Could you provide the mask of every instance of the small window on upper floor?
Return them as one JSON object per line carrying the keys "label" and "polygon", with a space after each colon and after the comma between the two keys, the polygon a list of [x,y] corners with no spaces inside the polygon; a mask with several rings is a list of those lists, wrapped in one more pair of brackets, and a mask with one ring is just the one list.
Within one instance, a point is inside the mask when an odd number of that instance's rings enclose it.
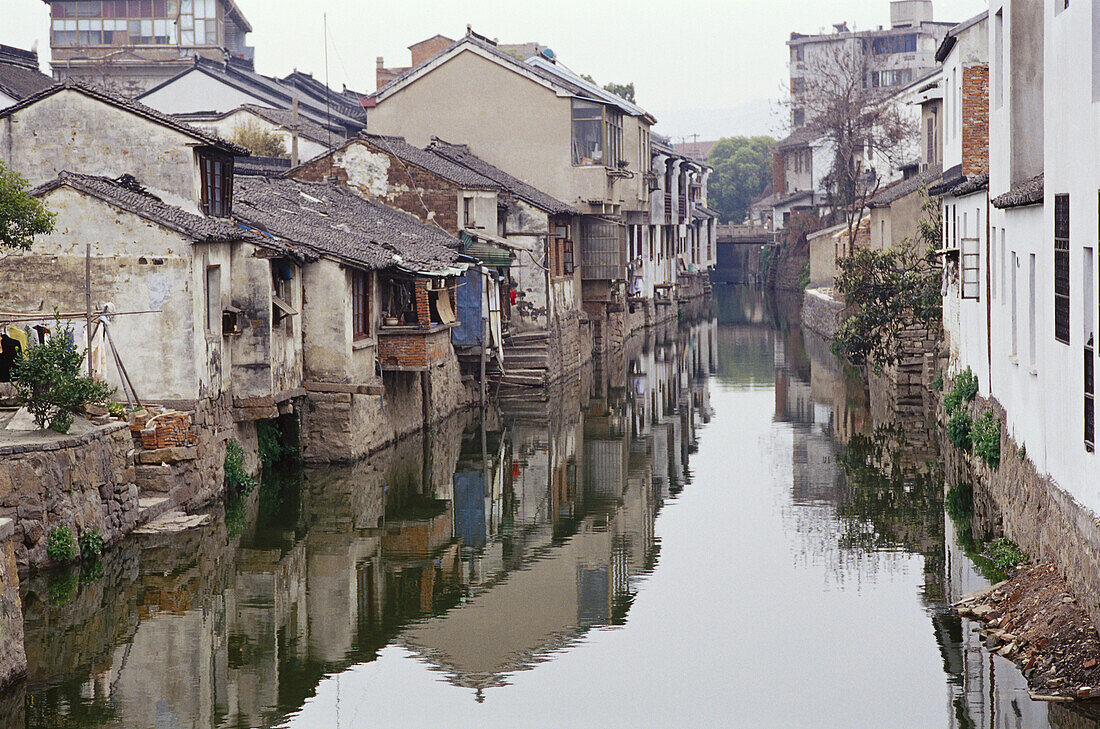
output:
{"label": "small window on upper floor", "polygon": [[572,106],[572,159],[573,165],[599,165],[604,163],[603,116],[603,107],[599,104],[574,99]]}
{"label": "small window on upper floor", "polygon": [[200,206],[205,214],[217,217],[230,217],[232,208],[233,158],[229,155],[206,152],[201,152],[199,156],[200,174],[201,179]]}

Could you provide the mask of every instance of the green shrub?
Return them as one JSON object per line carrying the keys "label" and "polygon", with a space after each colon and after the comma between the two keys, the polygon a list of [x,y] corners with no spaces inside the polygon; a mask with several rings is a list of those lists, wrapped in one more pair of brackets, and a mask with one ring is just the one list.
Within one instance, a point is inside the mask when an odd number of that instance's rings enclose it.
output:
{"label": "green shrub", "polygon": [[77,556],[79,548],[71,530],[67,525],[61,525],[52,529],[49,534],[47,546],[47,554],[52,561],[60,563],[68,562]]}
{"label": "green shrub", "polygon": [[226,443],[226,453],[224,463],[224,483],[228,492],[249,494],[254,488],[256,484],[255,480],[250,476],[245,468],[244,461],[245,454],[242,445],[235,439],[231,438]]}
{"label": "green shrub", "polygon": [[936,392],[942,392],[943,388],[943,374],[942,370],[938,370],[936,375],[931,384],[931,388]]}
{"label": "green shrub", "polygon": [[965,451],[969,451],[972,443],[971,439],[972,423],[970,416],[964,411],[959,411],[952,416],[947,425],[948,438],[957,449]]}
{"label": "green shrub", "polygon": [[107,405],[109,415],[113,418],[120,420],[127,420],[127,408],[125,404],[118,402],[109,402]]}
{"label": "green shrub", "polygon": [[798,282],[800,292],[801,291],[805,291],[809,286],[811,282],[811,271],[809,262],[807,261],[800,271]]}
{"label": "green shrub", "polygon": [[39,428],[49,428],[60,433],[67,433],[73,422],[73,413],[89,402],[104,402],[113,393],[113,389],[81,373],[81,366],[86,353],[72,345],[72,327],[57,318],[55,327],[44,344],[30,346],[16,362],[13,371],[17,391]]}
{"label": "green shrub", "polygon": [[985,551],[987,556],[998,570],[1005,572],[1012,570],[1028,560],[1029,556],[1025,553],[1012,541],[1002,537],[991,542]]}
{"label": "green shrub", "polygon": [[1001,424],[992,411],[986,411],[974,423],[971,434],[975,454],[982,458],[990,468],[995,469],[999,466],[1001,454],[1000,444],[1001,434]]}
{"label": "green shrub", "polygon": [[94,528],[82,534],[79,540],[81,559],[85,561],[93,561],[99,558],[102,553],[104,545],[104,539],[98,528]]}
{"label": "green shrub", "polygon": [[948,415],[954,415],[964,405],[974,400],[978,391],[978,380],[969,367],[968,368],[955,376],[952,381],[953,385],[951,390],[944,397],[944,405]]}

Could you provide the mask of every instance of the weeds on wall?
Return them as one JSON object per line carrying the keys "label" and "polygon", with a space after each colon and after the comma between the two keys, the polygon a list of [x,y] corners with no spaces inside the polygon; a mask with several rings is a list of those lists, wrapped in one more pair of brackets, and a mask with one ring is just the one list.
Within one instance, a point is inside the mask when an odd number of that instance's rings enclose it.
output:
{"label": "weeds on wall", "polygon": [[47,554],[50,559],[58,563],[68,562],[76,557],[79,553],[79,547],[70,527],[65,524],[51,529],[47,543]]}
{"label": "weeds on wall", "polygon": [[973,534],[973,491],[971,483],[963,483],[950,488],[945,498],[945,511],[955,526],[957,543],[981,574],[992,583],[1000,582],[1008,578],[1018,567],[1030,558],[1015,543],[1005,538],[993,539],[991,534],[986,534],[982,539],[976,539]]}
{"label": "weeds on wall", "polygon": [[972,429],[971,438],[975,454],[981,458],[992,470],[999,467],[1001,455],[1001,424],[992,411],[985,411],[975,422]]}
{"label": "weeds on wall", "polygon": [[104,545],[104,539],[98,528],[93,527],[91,530],[87,531],[80,536],[79,543],[80,553],[82,561],[91,562],[98,560],[103,551]]}
{"label": "weeds on wall", "polygon": [[947,427],[947,433],[950,441],[955,448],[964,451],[970,451],[972,444],[972,434],[973,424],[969,415],[966,411],[960,410],[953,415],[948,422]]}
{"label": "weeds on wall", "polygon": [[943,399],[945,410],[949,416],[953,416],[975,399],[978,391],[978,380],[969,367],[967,369],[958,373],[952,380],[952,389],[946,393]]}
{"label": "weeds on wall", "polygon": [[245,467],[245,455],[243,447],[234,437],[226,441],[226,453],[224,463],[224,482],[227,492],[233,494],[248,494],[255,488],[256,483]]}

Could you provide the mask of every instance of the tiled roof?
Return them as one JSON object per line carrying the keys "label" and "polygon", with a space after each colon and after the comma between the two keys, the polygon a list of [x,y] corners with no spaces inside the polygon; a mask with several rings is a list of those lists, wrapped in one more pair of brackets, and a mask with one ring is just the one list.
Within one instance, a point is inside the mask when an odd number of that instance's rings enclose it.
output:
{"label": "tiled roof", "polygon": [[500,184],[468,167],[458,164],[442,156],[409,144],[403,137],[368,134],[360,134],[359,139],[395,156],[441,177],[462,187],[493,190],[501,190]]}
{"label": "tiled roof", "polygon": [[300,115],[309,117],[315,123],[333,128],[359,130],[366,125],[361,118],[349,115],[351,107],[331,105],[327,108],[323,99],[318,99],[308,89],[300,88],[304,84],[295,84],[257,73],[250,64],[233,60],[218,62],[197,55],[194,59],[194,65],[142,94],[138,98],[145,98],[172,84],[185,75],[197,71],[250,95],[263,102],[282,109],[290,109],[295,98],[299,101]]}
{"label": "tiled roof", "polygon": [[960,197],[974,193],[988,188],[989,176],[988,172],[982,174],[967,177],[959,184],[955,186],[950,190],[950,194],[956,197]]}
{"label": "tiled roof", "polygon": [[565,203],[486,162],[472,153],[467,145],[457,145],[435,138],[429,146],[428,151],[447,159],[497,183],[507,192],[551,214],[577,215],[578,211]]}
{"label": "tiled roof", "polygon": [[283,176],[290,168],[290,160],[286,158],[279,158],[250,156],[236,160],[234,164],[234,176],[249,175],[272,176]]}
{"label": "tiled roof", "polygon": [[11,97],[17,101],[50,87],[55,83],[53,79],[38,70],[37,53],[8,46],[0,45],[0,91]]}
{"label": "tiled roof", "polygon": [[305,118],[300,113],[296,126],[293,117],[292,111],[283,109],[274,109],[252,104],[245,104],[240,107],[245,109],[273,124],[285,127],[289,130],[296,128],[302,138],[328,146],[332,146],[343,141],[340,137],[335,136],[320,125],[316,124]]}
{"label": "tiled roof", "polygon": [[198,242],[215,242],[245,240],[262,244],[254,235],[242,229],[231,221],[194,214],[168,204],[143,189],[136,179],[127,175],[114,180],[103,177],[63,171],[58,177],[34,189],[31,194],[41,196],[62,186],[67,186],[99,199],[120,209],[180,233]]}
{"label": "tiled roof", "polygon": [[950,190],[962,183],[966,179],[962,173],[962,167],[960,163],[942,172],[942,180],[930,186],[929,193],[935,196],[941,196],[950,192]]}
{"label": "tiled roof", "polygon": [[309,248],[318,254],[334,257],[368,269],[399,268],[417,273],[441,275],[453,272],[459,266],[458,239],[439,228],[423,224],[413,216],[360,197],[344,187],[329,183],[314,183],[285,178],[244,177],[235,181],[234,216],[243,223]]}
{"label": "tiled roof", "polygon": [[1006,209],[1042,203],[1044,199],[1044,173],[1040,174],[1014,186],[1007,192],[994,198],[991,202],[994,206],[1000,209]]}
{"label": "tiled roof", "polygon": [[923,172],[906,179],[901,180],[881,190],[869,201],[868,205],[873,208],[886,207],[898,200],[908,195],[937,182],[942,177],[942,166],[934,165]]}
{"label": "tiled roof", "polygon": [[40,91],[25,98],[20,102],[0,111],[0,118],[6,117],[62,90],[72,90],[130,112],[185,134],[202,142],[207,145],[217,147],[237,155],[249,155],[249,149],[222,138],[217,135],[190,125],[132,99],[125,98],[102,87],[68,79]]}

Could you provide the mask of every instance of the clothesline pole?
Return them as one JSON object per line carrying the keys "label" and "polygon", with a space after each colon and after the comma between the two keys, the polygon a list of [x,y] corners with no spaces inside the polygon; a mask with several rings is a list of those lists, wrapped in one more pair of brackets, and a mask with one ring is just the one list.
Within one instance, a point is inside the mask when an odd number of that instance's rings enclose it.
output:
{"label": "clothesline pole", "polygon": [[94,372],[92,358],[92,342],[91,323],[92,319],[91,288],[91,247],[89,242],[86,246],[85,273],[85,293],[86,315],[86,355],[88,374],[89,378],[94,377]]}

